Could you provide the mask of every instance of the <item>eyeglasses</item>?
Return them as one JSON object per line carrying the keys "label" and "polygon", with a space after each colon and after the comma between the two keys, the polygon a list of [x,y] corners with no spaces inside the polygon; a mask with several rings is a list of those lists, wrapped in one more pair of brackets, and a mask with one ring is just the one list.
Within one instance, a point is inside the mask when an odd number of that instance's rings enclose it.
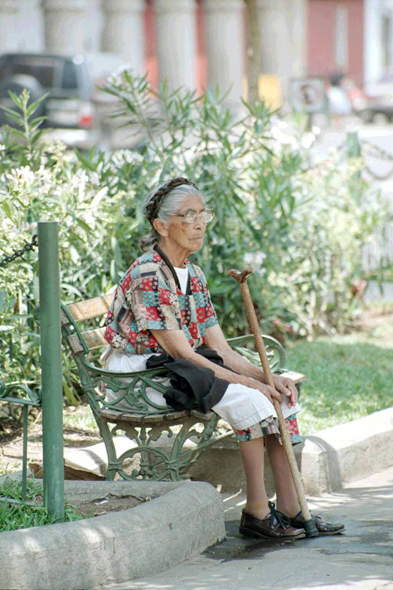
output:
{"label": "eyeglasses", "polygon": [[185,214],[173,214],[173,216],[182,217],[186,223],[191,224],[195,223],[195,222],[198,217],[201,217],[202,221],[206,224],[210,222],[214,217],[214,212],[210,210],[205,210],[198,214],[198,213],[192,210],[188,210]]}

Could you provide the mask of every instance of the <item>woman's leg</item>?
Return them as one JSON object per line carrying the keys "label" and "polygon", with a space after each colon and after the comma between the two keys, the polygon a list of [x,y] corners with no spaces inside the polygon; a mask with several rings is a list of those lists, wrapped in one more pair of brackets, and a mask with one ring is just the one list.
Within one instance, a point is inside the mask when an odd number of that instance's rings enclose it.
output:
{"label": "woman's leg", "polygon": [[264,438],[260,437],[247,441],[240,441],[240,448],[246,479],[247,493],[247,500],[245,510],[250,514],[258,518],[263,519],[270,511],[264,483]]}
{"label": "woman's leg", "polygon": [[272,467],[277,498],[277,509],[291,518],[299,513],[300,508],[287,457],[283,446],[275,435],[268,435],[266,438],[266,446],[270,463]]}
{"label": "woman's leg", "polygon": [[249,537],[273,538],[280,539],[284,538],[299,539],[305,536],[303,528],[299,527],[290,526],[288,521],[281,516],[275,509],[274,504],[269,504],[265,489],[264,480],[264,440],[262,436],[248,441],[241,441],[240,445],[246,478],[247,488],[247,502],[242,514],[239,530],[242,535]]}

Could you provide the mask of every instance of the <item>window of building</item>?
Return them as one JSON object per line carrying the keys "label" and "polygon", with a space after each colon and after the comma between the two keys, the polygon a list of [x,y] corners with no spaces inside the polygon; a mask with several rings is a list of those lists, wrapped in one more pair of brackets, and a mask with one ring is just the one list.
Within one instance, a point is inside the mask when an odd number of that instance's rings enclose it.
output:
{"label": "window of building", "polygon": [[62,79],[61,88],[69,90],[73,90],[78,88],[78,82],[77,77],[76,68],[72,61],[66,60],[63,66]]}
{"label": "window of building", "polygon": [[335,64],[336,67],[341,70],[348,70],[348,9],[343,6],[337,6],[335,12],[334,46]]}
{"label": "window of building", "polygon": [[393,17],[390,15],[386,15],[382,17],[382,52],[383,68],[388,69],[393,67]]}

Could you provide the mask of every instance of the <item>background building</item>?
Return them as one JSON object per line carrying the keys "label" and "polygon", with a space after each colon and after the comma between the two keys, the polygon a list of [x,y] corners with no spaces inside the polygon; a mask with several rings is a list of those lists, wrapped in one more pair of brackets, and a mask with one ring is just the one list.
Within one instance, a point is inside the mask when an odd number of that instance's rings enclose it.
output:
{"label": "background building", "polygon": [[[208,85],[226,90],[231,86],[230,97],[235,102],[247,89],[247,10],[243,0],[0,0],[0,53],[16,51],[72,54],[108,51],[121,55],[139,74],[147,71],[150,79],[155,82],[165,79],[174,86],[196,87],[200,90]],[[378,81],[385,72],[393,68],[393,0],[258,0],[258,17],[260,36],[261,74],[277,76],[285,96],[291,76],[315,75],[325,76],[337,71],[346,73],[360,86]]]}

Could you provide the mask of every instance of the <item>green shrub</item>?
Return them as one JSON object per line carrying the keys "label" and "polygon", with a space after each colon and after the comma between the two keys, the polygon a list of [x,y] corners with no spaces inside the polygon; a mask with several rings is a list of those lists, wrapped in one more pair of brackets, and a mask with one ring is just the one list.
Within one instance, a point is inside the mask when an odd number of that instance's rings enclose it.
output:
{"label": "green shrub", "polygon": [[[141,214],[141,202],[149,188],[173,175],[184,175],[195,180],[217,215],[208,228],[205,246],[194,258],[205,270],[213,299],[225,333],[229,337],[249,330],[240,290],[227,273],[230,268],[242,268],[251,261],[255,271],[249,285],[265,333],[313,336],[320,330],[334,331],[349,321],[354,311],[349,286],[360,274],[360,247],[386,215],[377,194],[372,194],[360,174],[362,159],[347,159],[336,154],[310,168],[309,153],[302,145],[301,134],[288,128],[261,104],[244,105],[243,118],[231,114],[218,93],[208,93],[199,99],[191,92],[180,90],[171,93],[165,85],[156,90],[145,80],[124,72],[108,82],[107,90],[118,100],[120,121],[142,140],[134,150],[119,150],[109,155],[92,150],[88,155],[68,151],[60,144],[46,145],[39,136],[39,120],[31,120],[35,109],[27,107],[28,93],[13,98],[15,106],[11,114],[20,129],[5,129],[0,154],[0,251],[2,256],[29,240],[38,220],[58,220],[60,232],[61,289],[64,302],[91,297],[112,289],[132,261],[139,255],[138,239],[148,228]],[[37,256],[36,252],[0,271],[0,360],[9,381],[13,380],[33,384],[39,380],[38,330],[34,312],[37,301]],[[65,359],[65,387],[68,397],[72,399],[71,385],[76,378],[71,364]]]}

